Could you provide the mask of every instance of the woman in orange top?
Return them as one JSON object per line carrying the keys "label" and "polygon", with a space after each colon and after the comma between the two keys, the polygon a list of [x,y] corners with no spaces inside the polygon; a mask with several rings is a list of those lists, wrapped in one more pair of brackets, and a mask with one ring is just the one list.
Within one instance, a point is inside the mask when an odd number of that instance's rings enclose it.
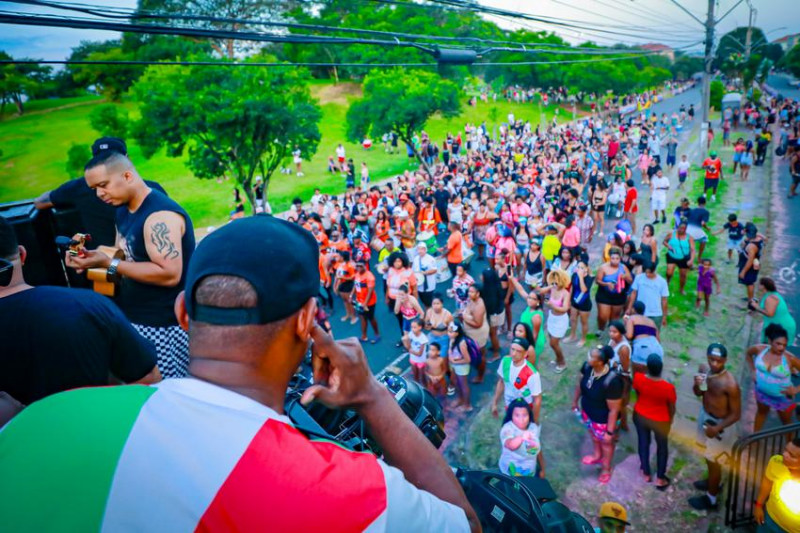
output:
{"label": "woman in orange top", "polygon": [[438,226],[441,222],[441,217],[438,211],[429,197],[422,198],[422,206],[419,211],[418,219],[420,232],[431,231],[436,235],[438,235]]}
{"label": "woman in orange top", "polygon": [[377,214],[375,226],[375,233],[374,238],[384,243],[389,237],[389,233],[390,225],[385,211],[381,210]]}
{"label": "woman in orange top", "polygon": [[337,265],[334,285],[334,289],[339,295],[343,301],[346,313],[341,320],[343,321],[350,320],[352,325],[359,321],[351,300],[351,294],[354,288],[355,266],[351,259],[350,253],[346,251],[338,252],[342,259]]}

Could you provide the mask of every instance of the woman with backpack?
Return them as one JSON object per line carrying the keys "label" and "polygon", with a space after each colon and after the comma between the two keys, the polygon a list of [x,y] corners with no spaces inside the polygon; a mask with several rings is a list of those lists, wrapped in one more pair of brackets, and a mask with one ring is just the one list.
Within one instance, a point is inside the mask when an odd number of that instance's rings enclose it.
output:
{"label": "woman with backpack", "polygon": [[584,363],[576,388],[572,407],[574,412],[580,416],[592,439],[594,450],[592,455],[583,456],[582,465],[601,465],[601,470],[598,480],[600,484],[606,484],[610,481],[613,471],[611,465],[618,435],[619,415],[621,407],[624,384],[620,376],[610,368],[610,363],[614,356],[614,350],[608,345],[598,346],[588,351],[588,361]]}

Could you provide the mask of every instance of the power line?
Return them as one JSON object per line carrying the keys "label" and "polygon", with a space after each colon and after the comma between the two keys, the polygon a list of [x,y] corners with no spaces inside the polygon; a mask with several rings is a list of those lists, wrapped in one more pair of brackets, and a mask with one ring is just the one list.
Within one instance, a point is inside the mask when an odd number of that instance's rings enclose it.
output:
{"label": "power line", "polygon": [[[230,67],[281,67],[285,68],[304,67],[352,67],[375,68],[408,67],[436,67],[437,63],[343,63],[321,62],[292,63],[284,62],[235,62],[213,61],[162,61],[140,60],[44,60],[22,59],[1,59],[0,64],[89,65],[144,66],[207,66]],[[515,62],[475,62],[470,66],[500,66],[572,64],[641,59],[642,55],[627,55],[615,57],[567,60],[552,60]],[[646,55],[656,55],[654,52]]]}
{"label": "power line", "polygon": [[[545,48],[558,47],[548,43],[524,43],[517,41],[505,41],[465,36],[458,37],[414,34],[373,30],[359,28],[337,27],[323,25],[268,21],[257,19],[249,19],[227,18],[196,15],[155,13],[147,11],[138,12],[109,6],[95,6],[83,7],[87,4],[79,4],[41,0],[9,0],[13,3],[32,5],[75,11],[102,17],[129,19],[129,18],[142,19],[199,21],[249,25],[261,25],[271,27],[352,33],[386,36],[396,39],[401,38],[416,40],[442,41],[460,43],[466,42],[487,45],[491,44],[514,45],[522,48],[518,50],[507,48],[490,48],[483,53],[494,51],[511,51],[549,53],[548,51],[530,47],[541,46]],[[600,48],[585,49],[574,52],[573,47],[565,46],[564,54],[579,54],[592,55],[615,54],[620,52],[612,49]],[[632,50],[628,53],[644,53]]]}

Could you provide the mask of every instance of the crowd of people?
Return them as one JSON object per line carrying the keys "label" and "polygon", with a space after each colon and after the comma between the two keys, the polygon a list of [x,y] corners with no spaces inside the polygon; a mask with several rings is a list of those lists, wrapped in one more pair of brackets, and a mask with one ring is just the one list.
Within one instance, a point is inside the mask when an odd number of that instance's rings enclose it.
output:
{"label": "crowd of people", "polygon": [[[756,431],[772,407],[786,424],[793,415],[798,387],[790,382],[799,360],[784,347],[794,342],[795,322],[770,278],[760,276],[759,261],[767,238],[752,221],[740,222],[736,213],[715,212],[719,183],[725,179],[747,179],[747,175],[724,175],[725,163],[713,149],[699,166],[704,193],[695,199],[683,198],[671,214],[667,210],[668,190],[682,189],[691,169],[686,153],[678,158],[678,132],[695,114],[685,108],[671,115],[643,112],[618,121],[592,117],[568,125],[543,129],[511,116],[494,139],[484,125],[466,124],[463,132],[447,136],[440,149],[423,131],[417,137],[434,175],[409,171],[388,183],[349,190],[341,197],[316,193],[307,207],[298,200],[287,218],[308,228],[321,244],[325,319],[340,303],[349,311],[341,319],[361,322],[361,342],[382,343],[387,337],[409,355],[412,376],[442,400],[450,393],[455,410],[472,410],[470,384],[482,382],[488,365],[499,360],[492,412],[502,417],[500,469],[518,475],[545,475],[541,431],[541,373],[578,372],[573,408],[594,442],[594,453],[581,459],[584,465],[600,465],[599,483],[607,483],[613,474],[612,459],[620,431],[627,430],[629,409],[638,432],[642,477],[662,491],[669,487],[667,437],[675,414],[676,388],[661,377],[666,356],[661,337],[668,320],[670,295],[691,290],[704,317],[711,316],[713,294],[735,279],[746,288],[749,310],[779,323],[753,355],[756,372],[757,399],[762,382],[774,381],[763,404],[760,400]],[[736,438],[735,426],[742,415],[738,381],[724,371],[728,350],[720,343],[708,347],[708,363],[698,370],[696,392],[703,400],[697,440],[705,449],[710,479],[697,484],[703,493],[689,501],[697,509],[716,509],[723,460]],[[726,232],[729,261],[736,255],[738,277],[724,274],[705,250],[710,235]],[[590,337],[597,341],[582,366],[565,359],[563,343],[586,346]],[[751,135],[760,136],[786,108],[775,105],[761,110]],[[396,315],[397,330],[379,332],[373,317],[380,312]],[[653,437],[657,445],[655,477],[651,469],[648,450]],[[523,311],[516,317],[511,306],[517,296],[525,300]],[[775,361],[761,362],[774,341],[784,348],[773,348]],[[353,273],[372,270],[376,273],[361,282]],[[696,287],[687,288],[688,273],[697,271]],[[747,104],[742,113],[749,119],[759,108]],[[639,212],[653,214],[644,225],[636,220]],[[788,120],[796,125],[797,107],[790,107]],[[637,402],[629,407],[630,391],[637,391]],[[376,289],[375,278],[383,277],[383,291]],[[763,297],[756,299],[756,287],[763,288]]]}
{"label": "crowd of people", "polygon": [[[474,409],[470,387],[492,372],[498,375],[490,409],[501,420],[499,469],[509,475],[546,477],[547,427],[543,433],[542,374],[571,372],[576,378],[572,407],[594,446],[580,463],[599,466],[598,483],[611,481],[616,445],[631,413],[637,435],[642,479],[662,491],[668,488],[668,437],[676,412],[676,388],[662,376],[668,356],[662,339],[674,293],[685,294],[689,271],[697,269],[696,304],[709,316],[714,292],[732,276],[717,268],[705,248],[711,233],[727,232],[728,257],[737,256],[738,283],[747,287],[747,311],[764,317],[762,343],[747,349],[757,407],[755,432],[773,409],[785,425],[795,414],[800,360],[787,349],[795,341],[796,323],[772,279],[761,275],[760,258],[768,239],[753,223],[714,209],[725,166],[713,150],[701,164],[704,194],[667,213],[668,193],[686,183],[690,169],[685,153],[678,162],[679,131],[694,112],[657,115],[647,108],[617,117],[594,115],[567,125],[539,127],[511,115],[495,138],[484,124],[470,124],[437,144],[423,131],[417,137],[426,165],[384,184],[371,184],[365,167],[359,185],[342,146],[330,166],[348,176],[347,190],[341,197],[316,191],[307,206],[299,197],[285,217],[241,217],[207,236],[196,250],[190,216],[155,183],[143,181],[120,140],[99,139],[82,179],[41,196],[36,207],[81,206],[115,228],[113,242],[125,252],[126,261],[86,247],[65,253],[65,266],[79,273],[97,268],[121,282],[115,303],[84,291],[28,286],[21,273],[27,256],[7,222],[0,226],[0,320],[8,348],[0,359],[0,404],[17,417],[0,436],[0,476],[14,481],[15,492],[0,490],[2,515],[20,517],[13,503],[37,496],[36,488],[16,490],[54,464],[26,460],[43,417],[64,417],[79,404],[92,423],[66,425],[64,445],[70,446],[118,415],[113,402],[142,419],[118,430],[115,442],[153,443],[148,453],[172,458],[178,468],[189,467],[168,449],[164,435],[195,435],[216,422],[238,454],[204,491],[211,506],[188,519],[197,527],[212,528],[231,516],[225,505],[243,494],[228,482],[270,478],[275,469],[297,468],[297,460],[340,468],[320,491],[330,495],[354,468],[365,476],[365,486],[389,490],[389,497],[350,517],[361,528],[423,508],[419,523],[475,527],[475,514],[440,455],[421,438],[393,401],[374,387],[361,345],[331,338],[333,311],[341,307],[340,321],[360,325],[360,343],[407,354],[412,376],[447,407],[464,412]],[[722,342],[712,342],[694,379],[693,392],[701,399],[696,440],[702,446],[709,473],[690,502],[695,509],[716,510],[726,459],[738,434],[743,402],[738,380],[725,369],[729,352]],[[302,399],[358,410],[398,471],[375,459],[353,462],[290,429],[283,415],[283,393],[312,339],[317,382]],[[762,135],[778,118],[787,125],[786,147],[795,169],[798,108],[791,102],[744,110],[755,135]],[[107,384],[111,374],[115,382],[159,384],[146,394],[131,388],[50,396],[76,387]],[[111,487],[105,521],[112,527],[131,517],[125,499]],[[771,466],[759,502],[763,505],[782,467],[797,470],[797,446],[787,448],[785,464]],[[126,448],[116,475],[130,483],[152,470],[136,471],[131,455],[145,452]],[[278,442],[298,458],[275,466],[258,451]],[[177,508],[193,492],[165,485]],[[198,438],[198,453],[211,463],[217,448]],[[579,362],[565,356],[565,343],[587,350]],[[733,156],[744,181],[747,144]],[[257,500],[244,498],[242,521],[258,509]],[[85,464],[67,453],[68,472]],[[44,332],[39,327],[46,311],[54,316]],[[650,440],[656,443],[655,471],[650,462]],[[241,459],[252,471],[242,474],[233,467]],[[233,410],[235,423],[220,416],[220,409]],[[74,334],[92,330],[99,343]],[[438,477],[423,473],[432,464],[441,471]],[[65,498],[57,509],[64,514],[72,500]],[[397,141],[391,134],[383,140],[387,150]],[[515,298],[525,301],[521,313],[515,313]],[[147,520],[145,504],[133,515]],[[83,455],[102,454],[93,444]],[[377,318],[394,315],[388,326]],[[168,464],[161,458],[152,471]]]}

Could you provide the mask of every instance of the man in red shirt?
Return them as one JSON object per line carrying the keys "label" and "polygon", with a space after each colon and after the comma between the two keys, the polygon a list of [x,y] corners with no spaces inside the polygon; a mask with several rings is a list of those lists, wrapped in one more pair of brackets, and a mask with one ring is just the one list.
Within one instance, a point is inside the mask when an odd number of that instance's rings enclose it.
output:
{"label": "man in red shirt", "polygon": [[721,161],[717,156],[717,152],[712,150],[709,154],[709,157],[704,160],[703,167],[705,169],[704,196],[710,188],[712,191],[712,200],[716,202],[716,194],[719,182],[722,177],[722,165]]}
{"label": "man in red shirt", "polygon": [[623,217],[630,222],[633,234],[636,234],[636,214],[638,211],[638,192],[632,179],[628,179],[626,183],[627,189],[623,209],[624,213]]}
{"label": "man in red shirt", "polygon": [[[361,327],[361,341],[375,344],[380,340],[380,336],[377,322],[375,318],[375,310],[377,299],[375,288],[375,276],[367,269],[365,260],[360,260],[356,262],[356,273],[354,279],[354,289],[355,307],[360,319]],[[372,340],[367,338],[368,321],[375,333],[375,337]]]}

